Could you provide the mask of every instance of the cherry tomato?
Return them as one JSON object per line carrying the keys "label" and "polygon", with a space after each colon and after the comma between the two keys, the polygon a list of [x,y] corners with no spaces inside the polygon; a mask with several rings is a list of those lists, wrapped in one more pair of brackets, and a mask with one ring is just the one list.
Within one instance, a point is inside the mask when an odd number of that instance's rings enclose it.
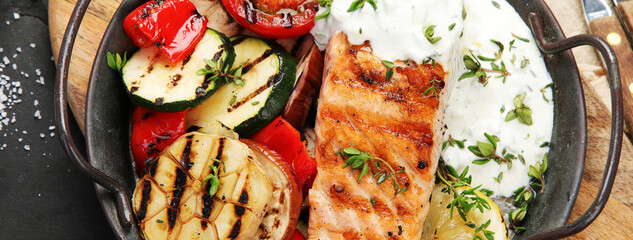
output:
{"label": "cherry tomato", "polygon": [[160,48],[163,53],[170,59],[172,63],[179,61],[190,55],[193,50],[203,35],[208,21],[205,17],[200,15],[196,10],[195,5],[188,0],[152,0],[139,7],[127,16],[123,24],[127,34],[132,40],[135,45],[139,47],[148,47],[153,44]]}
{"label": "cherry tomato", "polygon": [[[278,39],[289,38],[294,38],[306,34],[313,28],[314,24],[313,20],[319,7],[317,0],[286,0],[266,1],[244,0],[222,0],[222,2],[229,13],[239,24],[247,29],[265,37]],[[284,9],[289,9],[294,10],[290,12]]]}
{"label": "cherry tomato", "polygon": [[137,167],[137,172],[139,176],[146,167],[145,161],[150,158],[155,157],[165,148],[186,132],[186,128],[185,121],[186,111],[170,113],[152,111],[138,106],[134,110],[132,116],[132,131],[130,140],[132,153]]}
{"label": "cherry tomato", "polygon": [[251,136],[250,139],[265,145],[272,150],[278,153],[289,165],[296,175],[299,186],[303,191],[304,198],[307,195],[308,191],[311,187],[317,172],[317,166],[315,161],[308,154],[305,144],[301,141],[299,132],[286,121],[280,117],[279,117],[270,124]]}

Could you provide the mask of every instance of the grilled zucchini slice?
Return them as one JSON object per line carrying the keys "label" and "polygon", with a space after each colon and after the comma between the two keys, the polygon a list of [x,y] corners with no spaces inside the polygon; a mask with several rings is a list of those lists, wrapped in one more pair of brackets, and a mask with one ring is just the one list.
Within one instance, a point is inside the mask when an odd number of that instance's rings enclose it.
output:
{"label": "grilled zucchini slice", "polygon": [[224,68],[229,68],[233,62],[235,54],[228,38],[224,34],[208,28],[190,56],[179,62],[173,63],[156,47],[149,47],[138,50],[127,62],[121,71],[124,84],[132,102],[147,109],[164,112],[175,112],[182,111],[200,104],[215,92],[222,83],[219,79],[211,83],[205,76],[196,75],[197,71],[205,67],[204,59],[222,60]]}
{"label": "grilled zucchini slice", "polygon": [[235,65],[244,63],[241,77],[245,81],[245,85],[225,84],[208,99],[200,105],[190,110],[187,116],[187,127],[198,127],[200,132],[209,132],[208,126],[218,121],[237,132],[242,137],[246,137],[254,133],[274,120],[282,111],[294,87],[296,71],[296,63],[293,56],[276,44],[252,37],[242,36],[230,38],[236,54]]}
{"label": "grilled zucchini slice", "polygon": [[[162,152],[161,156],[151,163],[146,174],[138,181],[133,197],[134,210],[145,238],[150,240],[163,239],[251,239],[256,235],[263,220],[270,208],[269,204],[273,196],[273,188],[266,175],[255,162],[257,157],[249,147],[240,141],[222,136],[197,133],[193,132],[182,136]],[[210,165],[216,165],[219,170],[219,188],[215,195],[209,196],[209,182],[202,180],[212,172]]]}

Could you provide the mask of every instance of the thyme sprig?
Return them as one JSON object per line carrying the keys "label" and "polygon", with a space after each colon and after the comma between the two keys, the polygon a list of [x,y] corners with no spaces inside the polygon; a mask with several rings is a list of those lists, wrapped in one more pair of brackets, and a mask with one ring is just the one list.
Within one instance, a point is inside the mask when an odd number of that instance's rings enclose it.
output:
{"label": "thyme sprig", "polygon": [[319,6],[326,9],[324,12],[314,17],[313,21],[316,21],[320,19],[325,19],[329,16],[332,2],[334,1],[332,0],[318,0]]}
{"label": "thyme sprig", "polygon": [[[466,67],[469,71],[464,73],[460,76],[459,80],[472,77],[477,77],[482,84],[487,85],[487,82],[490,77],[487,73],[500,74],[495,77],[498,78],[503,78],[503,83],[505,83],[507,77],[511,75],[510,72],[508,72],[504,61],[502,60],[498,63],[495,62],[498,61],[502,58],[502,56],[505,49],[504,44],[491,38],[491,42],[498,46],[499,50],[494,54],[494,57],[488,57],[480,55],[475,56],[471,50],[469,49],[470,55],[464,55],[463,60]],[[482,67],[480,60],[486,62],[490,62],[491,69],[487,69]]]}
{"label": "thyme sprig", "polygon": [[520,231],[526,230],[524,229],[526,228],[517,226],[517,224],[524,220],[527,213],[528,204],[534,200],[536,195],[536,191],[540,191],[542,194],[544,187],[544,182],[543,175],[547,169],[547,154],[545,154],[542,161],[530,166],[528,174],[533,180],[528,186],[519,188],[514,192],[516,195],[514,202],[518,204],[518,208],[514,210],[509,213],[510,228]]}
{"label": "thyme sprig", "polygon": [[[396,178],[395,179],[396,173],[404,172],[405,168],[401,166],[399,170],[396,172],[392,166],[383,159],[370,155],[369,153],[358,150],[352,147],[349,147],[338,151],[334,154],[340,155],[344,160],[347,158],[346,162],[343,167],[344,168],[349,166],[354,170],[361,170],[356,182],[360,182],[364,176],[366,176],[369,171],[369,165],[372,160],[375,168],[380,170],[372,174],[372,178],[376,178],[376,184],[379,185],[391,178],[393,180],[395,195],[400,194],[408,190],[408,187],[401,188]],[[384,171],[382,167],[383,164],[387,166],[387,171]]]}
{"label": "thyme sprig", "polygon": [[423,96],[431,96],[431,94],[436,98],[438,98],[438,93],[440,90],[440,88],[436,85],[441,84],[442,84],[442,82],[436,78],[431,79],[429,82],[430,87],[425,90],[422,95]]}
{"label": "thyme sprig", "polygon": [[515,109],[510,110],[506,116],[505,121],[506,122],[513,121],[511,120],[517,119],[521,123],[530,126],[532,125],[532,110],[527,106],[523,103],[524,100],[526,96],[526,92],[521,94],[517,95],[513,100],[515,107]]}
{"label": "thyme sprig", "polygon": [[127,51],[125,51],[122,57],[118,52],[114,54],[108,51],[106,54],[107,56],[107,62],[108,66],[114,70],[119,71],[117,72],[122,73],[122,69],[125,65],[127,62]]}
{"label": "thyme sprig", "polygon": [[219,187],[220,182],[219,179],[219,165],[221,165],[225,166],[220,160],[216,159],[211,159],[215,162],[218,163],[218,166],[210,165],[208,166],[211,168],[211,172],[204,178],[201,184],[201,187],[205,182],[209,181],[209,193],[212,198],[217,192]]}
{"label": "thyme sprig", "polygon": [[242,78],[242,72],[244,63],[240,64],[238,67],[234,68],[229,64],[227,64],[221,59],[217,61],[213,59],[202,59],[205,63],[205,67],[200,69],[195,74],[199,76],[205,75],[207,79],[211,84],[210,88],[213,89],[215,88],[215,82],[217,79],[221,79],[225,81],[225,83],[232,83],[236,85],[245,85],[245,82]]}
{"label": "thyme sprig", "polygon": [[501,165],[501,164],[505,163],[508,165],[508,169],[511,169],[512,165],[512,161],[518,158],[510,153],[508,153],[506,149],[502,149],[501,155],[497,154],[497,144],[500,140],[497,136],[491,135],[485,132],[484,135],[489,142],[484,142],[478,141],[476,145],[467,146],[470,151],[476,156],[480,158],[471,162],[474,164],[483,165],[491,161],[494,161]]}
{"label": "thyme sprig", "polygon": [[457,146],[458,148],[463,149],[465,148],[465,146],[464,142],[466,142],[466,139],[462,140],[460,140],[452,139],[454,138],[450,135],[449,134],[449,139],[442,144],[442,151],[446,149],[446,148],[450,146],[451,147]]}
{"label": "thyme sprig", "polygon": [[[471,218],[468,216],[470,212],[476,209],[483,213],[485,209],[491,210],[490,205],[486,199],[477,195],[475,191],[481,188],[481,186],[473,187],[470,185],[472,181],[472,176],[468,175],[469,167],[466,167],[459,175],[456,170],[450,166],[444,165],[442,161],[438,170],[437,179],[447,187],[442,189],[442,192],[452,195],[453,199],[447,208],[450,208],[450,216],[453,217],[453,209],[456,209],[458,214],[467,225],[472,228],[475,228],[475,235],[472,239],[484,239],[476,233],[483,232],[484,237],[487,239],[493,239],[494,232],[485,229],[490,225],[490,220],[478,227]],[[488,196],[492,194],[492,191],[485,189],[480,189]],[[456,190],[461,187],[469,187],[471,188],[461,191]]]}

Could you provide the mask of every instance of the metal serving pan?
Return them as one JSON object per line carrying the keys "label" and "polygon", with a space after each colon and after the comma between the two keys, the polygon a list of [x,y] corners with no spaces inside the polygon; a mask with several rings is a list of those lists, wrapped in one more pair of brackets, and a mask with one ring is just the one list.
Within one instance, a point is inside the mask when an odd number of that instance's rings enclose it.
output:
{"label": "metal serving pan", "polygon": [[[556,20],[543,0],[509,0],[525,22],[529,24],[544,56],[547,67],[554,81],[554,130],[551,142],[549,169],[545,174],[547,184],[543,191],[529,207],[529,211],[525,221],[526,231],[515,236],[515,239],[555,239],[575,234],[587,227],[600,213],[608,199],[618,166],[623,133],[622,96],[618,68],[614,53],[604,41],[594,35],[583,35],[566,38]],[[86,112],[86,135],[87,161],[70,135],[69,116],[66,99],[66,84],[72,48],[79,26],[91,0],[79,0],[71,17],[62,43],[55,84],[56,121],[64,148],[77,166],[95,181],[95,187],[105,214],[113,230],[119,239],[141,239],[132,210],[130,199],[136,184],[129,146],[131,104],[125,92],[119,76],[106,65],[106,52],[132,52],[136,49],[126,35],[122,27],[123,20],[130,12],[147,0],[125,0],[116,12],[104,35],[93,65],[87,97]],[[576,64],[570,49],[581,45],[590,45],[596,48],[607,62],[612,102],[612,128],[608,158],[600,188],[592,205],[578,220],[566,225],[577,195],[584,167],[586,144],[586,118],[583,92]]]}

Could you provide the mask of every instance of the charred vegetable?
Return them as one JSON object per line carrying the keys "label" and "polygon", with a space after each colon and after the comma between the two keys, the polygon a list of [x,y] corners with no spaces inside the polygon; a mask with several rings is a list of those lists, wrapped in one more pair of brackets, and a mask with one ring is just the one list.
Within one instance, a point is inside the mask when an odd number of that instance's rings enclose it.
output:
{"label": "charred vegetable", "polygon": [[205,59],[216,60],[224,71],[229,71],[232,65],[234,57],[234,51],[227,37],[217,31],[208,29],[191,55],[181,61],[174,63],[164,56],[158,48],[154,47],[143,48],[136,52],[127,62],[122,71],[123,81],[133,103],[151,110],[165,112],[178,112],[199,105],[221,86],[223,79],[219,78],[209,80],[206,76],[197,74],[200,69],[205,68],[206,64]]}

